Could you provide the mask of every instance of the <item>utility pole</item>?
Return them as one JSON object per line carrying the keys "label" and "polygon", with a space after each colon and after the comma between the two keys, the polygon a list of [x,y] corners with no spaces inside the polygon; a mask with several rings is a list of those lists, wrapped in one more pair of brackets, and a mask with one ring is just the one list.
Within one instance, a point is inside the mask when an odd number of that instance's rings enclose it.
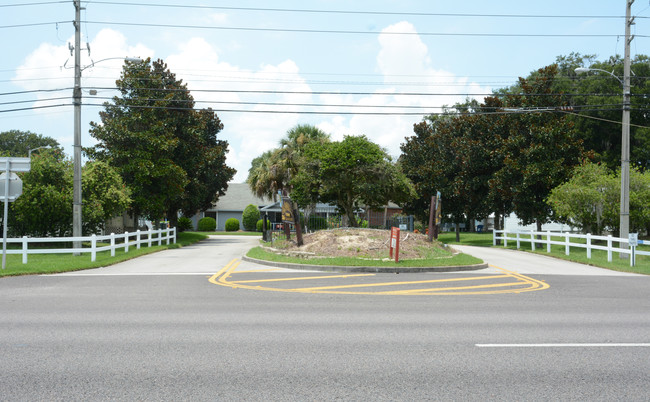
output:
{"label": "utility pole", "polygon": [[[631,35],[631,27],[634,23],[634,17],[631,17],[631,6],[635,0],[626,0],[625,35],[624,66],[623,89],[622,141],[621,160],[621,184],[620,207],[620,238],[627,239],[629,234],[629,181],[630,169],[629,165],[630,159],[630,54],[630,44],[633,39]],[[620,248],[627,248],[627,241],[620,242]],[[626,258],[628,254],[620,253],[620,258]]]}
{"label": "utility pole", "polygon": [[[73,94],[74,116],[74,135],[73,158],[74,171],[73,176],[73,237],[78,237],[82,236],[82,199],[81,156],[81,102],[82,98],[81,89],[81,67],[80,63],[81,41],[81,29],[80,15],[81,7],[80,0],[74,0],[75,14],[75,19],[74,23],[75,29],[75,42],[74,51],[75,63],[74,72],[75,76]],[[73,244],[73,248],[81,248],[81,242],[76,240]],[[81,255],[78,251],[74,255]]]}

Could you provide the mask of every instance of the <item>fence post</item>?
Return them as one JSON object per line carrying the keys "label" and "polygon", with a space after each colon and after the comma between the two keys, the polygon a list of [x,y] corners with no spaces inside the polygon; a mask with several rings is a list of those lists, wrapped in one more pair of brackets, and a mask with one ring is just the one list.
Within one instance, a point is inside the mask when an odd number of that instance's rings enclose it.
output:
{"label": "fence post", "polygon": [[158,229],[158,244],[159,246],[162,245],[162,229]]}
{"label": "fence post", "polygon": [[125,253],[128,253],[129,249],[129,232],[127,231],[126,230],[124,234],[125,248]]}
{"label": "fence post", "polygon": [[496,243],[497,231],[495,228],[493,231],[493,246],[496,246]]}
{"label": "fence post", "polygon": [[176,228],[173,228],[173,243],[175,244],[177,240],[177,232]]}
{"label": "fence post", "polygon": [[97,235],[93,234],[91,236],[91,261],[94,262],[96,261],[96,236]]}
{"label": "fence post", "polygon": [[111,257],[114,257],[115,255],[115,233],[111,233],[110,237],[110,241]]}
{"label": "fence post", "polygon": [[570,253],[570,246],[569,237],[569,233],[565,233],[565,255],[569,255]]}
{"label": "fence post", "polygon": [[506,229],[503,229],[503,230],[502,234],[503,232],[504,247],[508,248],[507,247],[507,233]]}
{"label": "fence post", "polygon": [[533,231],[531,229],[531,250],[534,251],[535,251],[536,244],[535,243],[535,236]]}
{"label": "fence post", "polygon": [[28,240],[27,236],[23,236],[22,245],[22,262],[23,264],[27,264],[28,260],[27,254],[28,248]]}
{"label": "fence post", "polygon": [[589,233],[586,234],[587,248],[587,258],[590,259],[591,259],[591,234]]}
{"label": "fence post", "polygon": [[547,252],[550,253],[551,253],[551,237],[550,230],[547,230]]}
{"label": "fence post", "polygon": [[169,227],[167,230],[166,228],[166,244],[168,245],[170,244],[171,230]]}
{"label": "fence post", "polygon": [[607,238],[607,254],[608,262],[612,262],[612,235],[608,235]]}
{"label": "fence post", "polygon": [[518,232],[516,232],[516,239],[517,245],[517,249],[520,249],[520,233]]}
{"label": "fence post", "polygon": [[148,241],[148,247],[151,247],[152,243],[152,233],[153,229],[151,229],[147,231]]}
{"label": "fence post", "polygon": [[136,233],[136,248],[139,249],[141,248],[141,243],[140,245],[141,239],[141,231],[138,229]]}

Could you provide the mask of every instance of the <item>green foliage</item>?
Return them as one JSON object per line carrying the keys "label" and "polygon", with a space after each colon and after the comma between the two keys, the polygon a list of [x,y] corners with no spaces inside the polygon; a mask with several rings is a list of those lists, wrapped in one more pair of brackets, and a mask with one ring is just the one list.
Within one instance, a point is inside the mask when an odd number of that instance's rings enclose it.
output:
{"label": "green foliage", "polygon": [[214,218],[210,217],[202,217],[198,222],[198,228],[197,226],[198,231],[212,231],[216,230],[216,221]]}
{"label": "green foliage", "polygon": [[225,230],[228,232],[238,231],[240,227],[240,223],[238,219],[234,218],[230,218],[226,220],[225,225]]}
{"label": "green foliage", "polygon": [[93,158],[107,162],[118,169],[120,174],[132,191],[133,200],[132,209],[136,215],[143,215],[155,220],[167,215],[173,220],[179,210],[188,214],[207,208],[219,195],[223,195],[228,182],[236,172],[225,165],[226,142],[217,140],[216,135],[224,127],[212,109],[194,110],[194,100],[184,84],[171,73],[164,62],[147,60],[143,62],[126,62],[120,78],[116,83],[122,95],[104,104],[105,110],[100,113],[101,123],[91,122],[91,134],[97,141],[97,145],[85,151]]}
{"label": "green foliage", "polygon": [[[177,225],[177,229],[181,232],[192,230],[193,230],[193,224],[191,219],[187,217],[183,216],[178,219]],[[215,224],[216,226],[216,221]]]}
{"label": "green foliage", "polygon": [[329,135],[314,126],[306,125],[297,125],[288,131],[286,137],[281,140],[279,148],[267,151],[252,161],[247,181],[252,191],[258,196],[276,199],[278,192],[288,188],[290,178],[295,176],[300,169],[303,162],[302,157],[308,144],[329,142]]}
{"label": "green foliage", "polygon": [[414,126],[415,135],[402,144],[401,164],[406,174],[414,183],[418,196],[406,205],[406,210],[415,214],[421,221],[428,222],[428,213],[431,197],[441,191],[443,216],[450,216],[454,223],[463,222],[467,219],[482,219],[492,212],[502,215],[514,211],[525,224],[535,222],[539,225],[549,220],[552,212],[545,200],[551,190],[569,177],[573,168],[587,156],[572,124],[564,114],[531,112],[506,114],[504,108],[526,109],[553,108],[566,104],[566,99],[551,92],[557,75],[557,66],[551,66],[538,70],[526,79],[522,79],[507,97],[488,97],[479,105],[481,112],[502,112],[474,114],[471,102],[465,107],[459,107],[458,112],[430,118]]}
{"label": "green foliage", "polygon": [[0,133],[0,156],[27,157],[30,151],[42,147],[51,147],[52,149],[56,149],[62,152],[58,142],[55,139],[27,131],[13,130]]}
{"label": "green foliage", "polygon": [[392,201],[399,203],[415,195],[412,185],[397,166],[391,162],[390,158],[382,148],[370,141],[364,136],[346,136],[343,141],[326,143],[312,142],[305,147],[301,168],[292,180],[292,198],[300,205],[306,205],[318,202],[329,203],[337,206],[345,215],[349,221],[350,226],[357,227],[359,223],[355,216],[355,211],[363,207],[380,208]]}
{"label": "green foliage", "polygon": [[[46,150],[32,155],[30,171],[23,174],[23,194],[11,205],[10,224],[13,236],[31,235],[40,237],[70,235],[72,227],[72,206],[73,168],[72,163],[63,157],[59,151]],[[128,190],[115,170],[103,162],[89,162],[83,168],[82,175],[83,199],[82,218],[84,234],[95,233],[102,228],[106,220],[123,213],[129,205],[130,199]]]}
{"label": "green foliage", "polygon": [[105,162],[99,161],[92,161],[87,163],[83,168],[82,179],[82,196],[84,200],[82,209],[83,233],[96,233],[103,228],[105,222],[113,217],[121,215],[128,207],[131,201],[129,188],[124,184],[122,179],[114,168]]}
{"label": "green foliage", "polygon": [[249,204],[243,211],[242,221],[244,228],[244,230],[248,231],[252,231],[256,230],[256,224],[260,217],[260,215],[257,205]]}
{"label": "green foliage", "polygon": [[28,235],[35,237],[60,236],[71,235],[72,225],[72,190],[73,174],[72,163],[64,158],[60,152],[41,152],[32,156],[30,171],[22,174],[23,188],[23,193],[16,201],[10,204],[9,223],[12,237]]}
{"label": "green foliage", "polygon": [[[263,232],[263,219],[259,219],[256,224],[256,231],[259,232]],[[270,229],[270,224],[271,224],[270,220],[267,219],[267,228]]]}
{"label": "green foliage", "polygon": [[[548,198],[548,202],[552,207],[557,221],[576,226],[586,233],[600,234],[604,229],[617,232],[620,220],[620,174],[615,174],[602,165],[586,163],[575,169],[570,180],[563,184],[553,189]],[[631,232],[650,229],[650,172],[642,173],[633,168],[630,173],[630,218]]]}
{"label": "green foliage", "polygon": [[328,223],[326,218],[321,216],[315,215],[310,215],[308,219],[308,221],[307,225],[310,230],[323,230],[328,229]]}

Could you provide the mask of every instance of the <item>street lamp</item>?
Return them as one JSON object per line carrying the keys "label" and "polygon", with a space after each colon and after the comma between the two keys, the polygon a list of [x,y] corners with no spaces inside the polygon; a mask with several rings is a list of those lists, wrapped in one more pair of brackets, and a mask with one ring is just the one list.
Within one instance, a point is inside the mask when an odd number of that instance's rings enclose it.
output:
{"label": "street lamp", "polygon": [[28,158],[32,159],[31,158],[31,154],[33,150],[34,151],[41,149],[50,149],[53,147],[49,145],[45,146],[41,146],[33,149],[29,149],[28,152]]}
{"label": "street lamp", "polygon": [[[629,232],[629,181],[630,169],[629,167],[630,157],[630,79],[629,60],[626,60],[623,79],[621,79],[612,72],[606,70],[595,68],[586,68],[582,67],[574,69],[576,73],[585,73],[591,71],[605,72],[615,78],[623,87],[622,133],[621,166],[621,184],[620,207],[619,237],[624,239],[628,238]],[[620,242],[620,248],[626,248],[627,242]],[[625,255],[622,253],[619,255],[623,258]]]}

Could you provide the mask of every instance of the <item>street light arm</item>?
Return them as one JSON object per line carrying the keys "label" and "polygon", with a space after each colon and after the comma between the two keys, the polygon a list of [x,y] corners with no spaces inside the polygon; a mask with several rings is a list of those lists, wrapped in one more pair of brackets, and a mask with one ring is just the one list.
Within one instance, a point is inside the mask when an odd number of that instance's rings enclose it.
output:
{"label": "street light arm", "polygon": [[89,65],[81,68],[82,71],[88,68],[94,67],[95,65],[96,64],[104,61],[111,60],[117,60],[119,59],[130,62],[140,62],[144,61],[140,58],[134,57],[108,57],[110,58],[99,59],[101,60],[94,61]]}
{"label": "street light arm", "polygon": [[622,79],[621,79],[612,72],[603,69],[595,68],[588,68],[580,67],[573,70],[578,74],[582,73],[586,73],[590,71],[595,71],[604,72],[610,75],[616,79],[622,84],[620,85],[624,85],[624,83]]}

